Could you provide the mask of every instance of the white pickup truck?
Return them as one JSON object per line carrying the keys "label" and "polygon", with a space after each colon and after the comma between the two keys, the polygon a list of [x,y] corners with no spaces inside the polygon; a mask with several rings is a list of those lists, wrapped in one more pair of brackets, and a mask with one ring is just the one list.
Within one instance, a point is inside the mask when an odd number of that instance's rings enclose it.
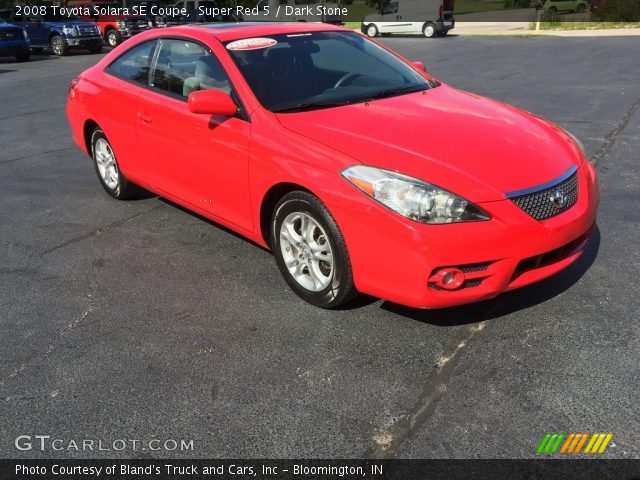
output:
{"label": "white pickup truck", "polygon": [[323,1],[310,4],[296,4],[295,0],[259,0],[255,7],[251,8],[248,7],[243,10],[242,15],[243,20],[250,21],[255,21],[320,22],[338,24],[343,23],[343,15],[346,15],[346,9],[334,3],[327,3]]}

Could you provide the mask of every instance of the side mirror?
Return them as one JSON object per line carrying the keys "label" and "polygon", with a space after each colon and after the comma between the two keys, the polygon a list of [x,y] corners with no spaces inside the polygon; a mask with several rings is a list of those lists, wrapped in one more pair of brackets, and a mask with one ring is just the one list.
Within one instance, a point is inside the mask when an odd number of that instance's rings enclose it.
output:
{"label": "side mirror", "polygon": [[426,73],[427,71],[425,66],[423,62],[419,61],[413,61],[412,64],[415,68],[421,71]]}
{"label": "side mirror", "polygon": [[220,115],[231,116],[237,114],[238,107],[229,95],[219,90],[213,89],[208,90],[201,90],[193,92],[188,96],[188,106],[190,111],[194,113],[216,115]]}

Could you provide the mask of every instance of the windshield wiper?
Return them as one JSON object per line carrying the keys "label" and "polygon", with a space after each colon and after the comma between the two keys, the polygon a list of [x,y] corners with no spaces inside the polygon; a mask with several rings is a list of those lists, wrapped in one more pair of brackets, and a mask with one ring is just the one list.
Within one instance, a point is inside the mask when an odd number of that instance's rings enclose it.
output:
{"label": "windshield wiper", "polygon": [[314,102],[302,103],[295,106],[279,109],[273,110],[274,113],[284,113],[304,111],[334,107],[348,105],[352,101],[344,101],[340,102]]}
{"label": "windshield wiper", "polygon": [[430,87],[421,85],[419,86],[414,86],[402,88],[394,89],[383,89],[368,95],[358,101],[365,101],[369,100],[386,98],[399,95],[417,92],[426,90]]}

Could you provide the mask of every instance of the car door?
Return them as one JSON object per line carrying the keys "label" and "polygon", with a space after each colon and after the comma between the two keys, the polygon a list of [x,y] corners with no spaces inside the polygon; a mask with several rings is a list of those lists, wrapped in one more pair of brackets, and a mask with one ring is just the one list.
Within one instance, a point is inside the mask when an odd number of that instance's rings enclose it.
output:
{"label": "car door", "polygon": [[151,40],[139,44],[125,51],[104,70],[109,76],[106,81],[97,86],[99,93],[100,103],[96,108],[100,113],[98,120],[101,127],[113,147],[120,166],[127,178],[144,186],[149,184],[148,174],[145,162],[141,157],[135,132],[140,100],[141,96],[147,92],[152,59],[156,50],[157,40]]}
{"label": "car door", "polygon": [[37,44],[42,43],[37,40],[38,35],[38,28],[39,24],[28,16],[24,15],[19,15],[16,13],[14,13],[11,18],[10,23],[25,29],[27,33],[32,44]]}
{"label": "car door", "polygon": [[250,231],[252,226],[248,181],[248,165],[251,124],[242,113],[234,116],[194,114],[188,109],[187,97],[192,91],[215,88],[233,94],[232,86],[220,62],[208,47],[191,40],[171,38],[164,38],[159,41],[150,77],[150,89],[141,99],[136,130],[139,146],[145,160],[150,181],[155,189],[180,202],[188,204],[198,211],[227,221]]}
{"label": "car door", "polygon": [[382,33],[406,33],[411,31],[411,22],[403,20],[402,10],[399,1],[392,1],[384,6],[381,17],[383,22],[380,26],[379,31]]}

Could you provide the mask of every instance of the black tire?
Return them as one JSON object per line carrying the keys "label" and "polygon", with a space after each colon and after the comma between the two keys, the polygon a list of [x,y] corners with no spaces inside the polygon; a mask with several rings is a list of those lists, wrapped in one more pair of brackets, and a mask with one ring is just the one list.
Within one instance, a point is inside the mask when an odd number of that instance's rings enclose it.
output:
{"label": "black tire", "polygon": [[379,32],[377,27],[374,24],[370,24],[365,27],[365,34],[368,36],[373,38],[378,36]]}
{"label": "black tire", "polygon": [[[270,233],[270,243],[277,265],[286,281],[293,291],[301,298],[311,304],[321,308],[334,308],[348,301],[357,293],[354,286],[350,260],[344,239],[336,223],[331,214],[322,202],[316,197],[307,192],[295,191],[284,196],[277,204],[272,215]],[[307,289],[298,282],[289,271],[283,256],[280,231],[284,221],[290,214],[301,213],[309,217],[320,226],[323,232],[318,231],[323,238],[316,242],[328,243],[331,248],[333,267],[329,283],[326,288],[318,291]]]}
{"label": "black tire", "polygon": [[59,35],[56,35],[51,38],[50,44],[54,54],[58,56],[65,56],[68,52],[68,48],[63,38]]}
{"label": "black tire", "polygon": [[551,7],[548,9],[548,13],[552,15],[556,15],[558,12],[558,11],[557,7],[553,6],[555,7]]}
{"label": "black tire", "polygon": [[423,29],[423,35],[427,38],[434,38],[438,36],[438,33],[436,25],[432,22],[428,22],[424,24]]}
{"label": "black tire", "polygon": [[96,150],[96,145],[100,139],[105,141],[111,150],[111,146],[107,138],[102,130],[97,127],[93,132],[91,138],[91,155],[96,173],[102,186],[109,195],[118,200],[125,200],[133,198],[137,196],[140,190],[136,185],[128,181],[120,170],[115,154],[113,154],[117,175],[117,183],[115,187],[111,187],[106,183],[101,174],[98,165]]}
{"label": "black tire", "polygon": [[579,4],[577,7],[577,13],[584,13],[586,9],[586,8],[584,4]]}
{"label": "black tire", "polygon": [[102,45],[98,45],[100,46],[97,46],[89,48],[89,52],[92,54],[96,54],[101,53],[103,48]]}
{"label": "black tire", "polygon": [[105,36],[105,40],[107,44],[110,48],[114,48],[122,42],[122,36],[119,31],[118,31],[114,29],[110,29],[106,34]]}
{"label": "black tire", "polygon": [[25,54],[16,55],[16,57],[15,57],[18,62],[25,62],[29,60],[30,58],[30,53],[23,53]]}

